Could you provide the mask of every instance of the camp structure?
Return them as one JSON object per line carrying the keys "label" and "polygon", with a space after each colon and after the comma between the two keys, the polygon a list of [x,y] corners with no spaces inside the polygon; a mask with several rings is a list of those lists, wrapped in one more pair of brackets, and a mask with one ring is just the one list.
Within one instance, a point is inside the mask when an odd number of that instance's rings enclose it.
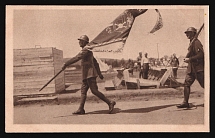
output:
{"label": "camp structure", "polygon": [[[172,74],[172,69],[170,68],[168,69],[150,69],[148,75],[148,79],[141,79],[133,77],[130,76],[128,69],[117,70],[118,73],[113,80],[109,80],[105,81],[105,88],[106,90],[110,90],[123,89],[123,88],[128,89],[135,89],[154,88],[166,88],[173,87],[171,88],[183,86],[182,85],[182,84],[173,78],[171,74]],[[124,86],[126,87],[122,87],[122,85]]]}
{"label": "camp structure", "polygon": [[64,76],[64,71],[57,76],[54,80],[41,91],[38,90],[45,85],[49,80],[61,70],[63,63],[63,51],[52,47],[47,47],[45,48],[38,48],[18,49],[14,49],[13,52],[13,75],[14,93],[13,91],[14,96],[28,95],[49,94],[57,93],[62,91],[65,89]]}

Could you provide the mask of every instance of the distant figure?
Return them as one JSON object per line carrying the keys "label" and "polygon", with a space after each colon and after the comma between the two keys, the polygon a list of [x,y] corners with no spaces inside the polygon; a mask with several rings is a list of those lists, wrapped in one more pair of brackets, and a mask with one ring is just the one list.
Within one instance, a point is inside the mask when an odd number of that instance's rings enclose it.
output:
{"label": "distant figure", "polygon": [[73,114],[78,114],[76,115],[85,114],[84,105],[86,100],[87,94],[88,89],[90,88],[91,92],[102,100],[109,105],[109,112],[110,114],[113,110],[116,103],[115,101],[112,101],[105,97],[105,95],[98,90],[97,81],[96,83],[96,79],[99,75],[100,80],[104,78],[100,70],[99,65],[93,55],[93,52],[89,50],[88,49],[86,45],[89,43],[89,39],[88,36],[84,35],[79,38],[78,37],[79,43],[79,44],[82,49],[77,55],[69,60],[63,65],[62,69],[64,69],[70,65],[80,60],[81,60],[82,70],[82,77],[81,96],[81,100],[80,105],[77,111],[73,112]]}
{"label": "distant figure", "polygon": [[139,78],[141,78],[142,77],[143,79],[143,73],[141,67],[142,53],[143,52],[139,52],[139,56],[137,58],[137,69],[139,72]]}
{"label": "distant figure", "polygon": [[184,62],[188,63],[188,66],[185,79],[184,86],[184,99],[182,103],[182,104],[176,106],[179,108],[189,108],[189,103],[188,103],[190,92],[190,87],[196,79],[197,79],[202,88],[204,88],[204,53],[203,46],[199,40],[194,38],[195,36],[197,32],[197,30],[193,27],[189,27],[185,33],[188,39],[190,39],[190,42],[194,39],[194,40],[191,44],[188,49],[188,52],[184,60]]}
{"label": "distant figure", "polygon": [[134,67],[133,61],[130,59],[129,59],[127,64],[126,65],[126,69],[130,69],[128,70],[130,74],[131,72],[131,75],[133,75],[133,71]]}
{"label": "distant figure", "polygon": [[137,68],[138,66],[136,62],[134,64],[134,68],[137,73]]}
{"label": "distant figure", "polygon": [[170,64],[172,68],[173,74],[173,76],[176,80],[177,76],[177,71],[179,66],[179,62],[178,58],[177,58],[175,53],[174,53],[170,62]]}
{"label": "distant figure", "polygon": [[143,79],[148,79],[149,63],[148,54],[149,53],[145,53],[144,56],[141,61],[142,69],[143,75]]}

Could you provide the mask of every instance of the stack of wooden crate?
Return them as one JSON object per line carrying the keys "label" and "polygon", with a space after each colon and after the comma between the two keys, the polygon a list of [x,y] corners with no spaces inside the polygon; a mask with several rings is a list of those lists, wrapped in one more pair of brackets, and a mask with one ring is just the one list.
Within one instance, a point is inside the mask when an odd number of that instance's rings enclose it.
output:
{"label": "stack of wooden crate", "polygon": [[13,60],[13,69],[14,91],[14,96],[19,95],[25,95],[42,94],[46,94],[57,93],[63,91],[65,88],[64,75],[64,71],[59,74],[54,80],[41,91],[39,93],[39,89],[43,86],[56,74],[61,70],[63,63],[63,51],[52,47],[48,47],[44,48],[40,48],[18,49],[14,49],[13,52],[14,59]]}

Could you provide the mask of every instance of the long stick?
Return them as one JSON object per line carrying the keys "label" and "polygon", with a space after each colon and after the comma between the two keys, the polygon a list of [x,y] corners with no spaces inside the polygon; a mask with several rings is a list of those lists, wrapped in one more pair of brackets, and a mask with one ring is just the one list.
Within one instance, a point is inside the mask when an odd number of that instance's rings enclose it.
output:
{"label": "long stick", "polygon": [[40,91],[44,88],[54,79],[63,71],[63,69],[61,70],[50,80],[38,91]]}

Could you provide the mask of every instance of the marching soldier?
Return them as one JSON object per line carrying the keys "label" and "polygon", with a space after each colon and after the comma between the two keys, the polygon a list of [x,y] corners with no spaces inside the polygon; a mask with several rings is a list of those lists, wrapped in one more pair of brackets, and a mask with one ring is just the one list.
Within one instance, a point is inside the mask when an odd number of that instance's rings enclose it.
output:
{"label": "marching soldier", "polygon": [[184,99],[182,103],[176,107],[181,108],[189,108],[189,103],[188,103],[190,92],[190,87],[196,79],[197,79],[202,88],[204,88],[204,55],[203,46],[199,40],[194,38],[194,36],[196,35],[197,31],[194,27],[189,27],[185,33],[188,39],[190,39],[190,43],[194,39],[194,41],[189,47],[188,50],[188,52],[184,60],[184,62],[188,63],[187,73],[185,78],[184,87]]}
{"label": "marching soldier", "polygon": [[85,114],[84,105],[86,100],[87,94],[88,89],[91,88],[90,89],[94,95],[95,95],[108,104],[109,108],[109,112],[110,114],[113,110],[116,103],[115,101],[112,101],[105,97],[105,95],[99,91],[98,92],[98,88],[96,80],[97,76],[99,76],[101,80],[102,79],[104,78],[100,70],[99,65],[93,55],[92,51],[88,50],[88,46],[85,46],[89,43],[89,39],[88,36],[84,35],[83,35],[77,40],[79,40],[79,44],[82,49],[77,55],[69,60],[63,65],[62,69],[64,69],[71,64],[72,64],[80,60],[81,60],[82,70],[82,77],[81,96],[81,100],[80,105],[77,111],[76,111],[72,114]]}

